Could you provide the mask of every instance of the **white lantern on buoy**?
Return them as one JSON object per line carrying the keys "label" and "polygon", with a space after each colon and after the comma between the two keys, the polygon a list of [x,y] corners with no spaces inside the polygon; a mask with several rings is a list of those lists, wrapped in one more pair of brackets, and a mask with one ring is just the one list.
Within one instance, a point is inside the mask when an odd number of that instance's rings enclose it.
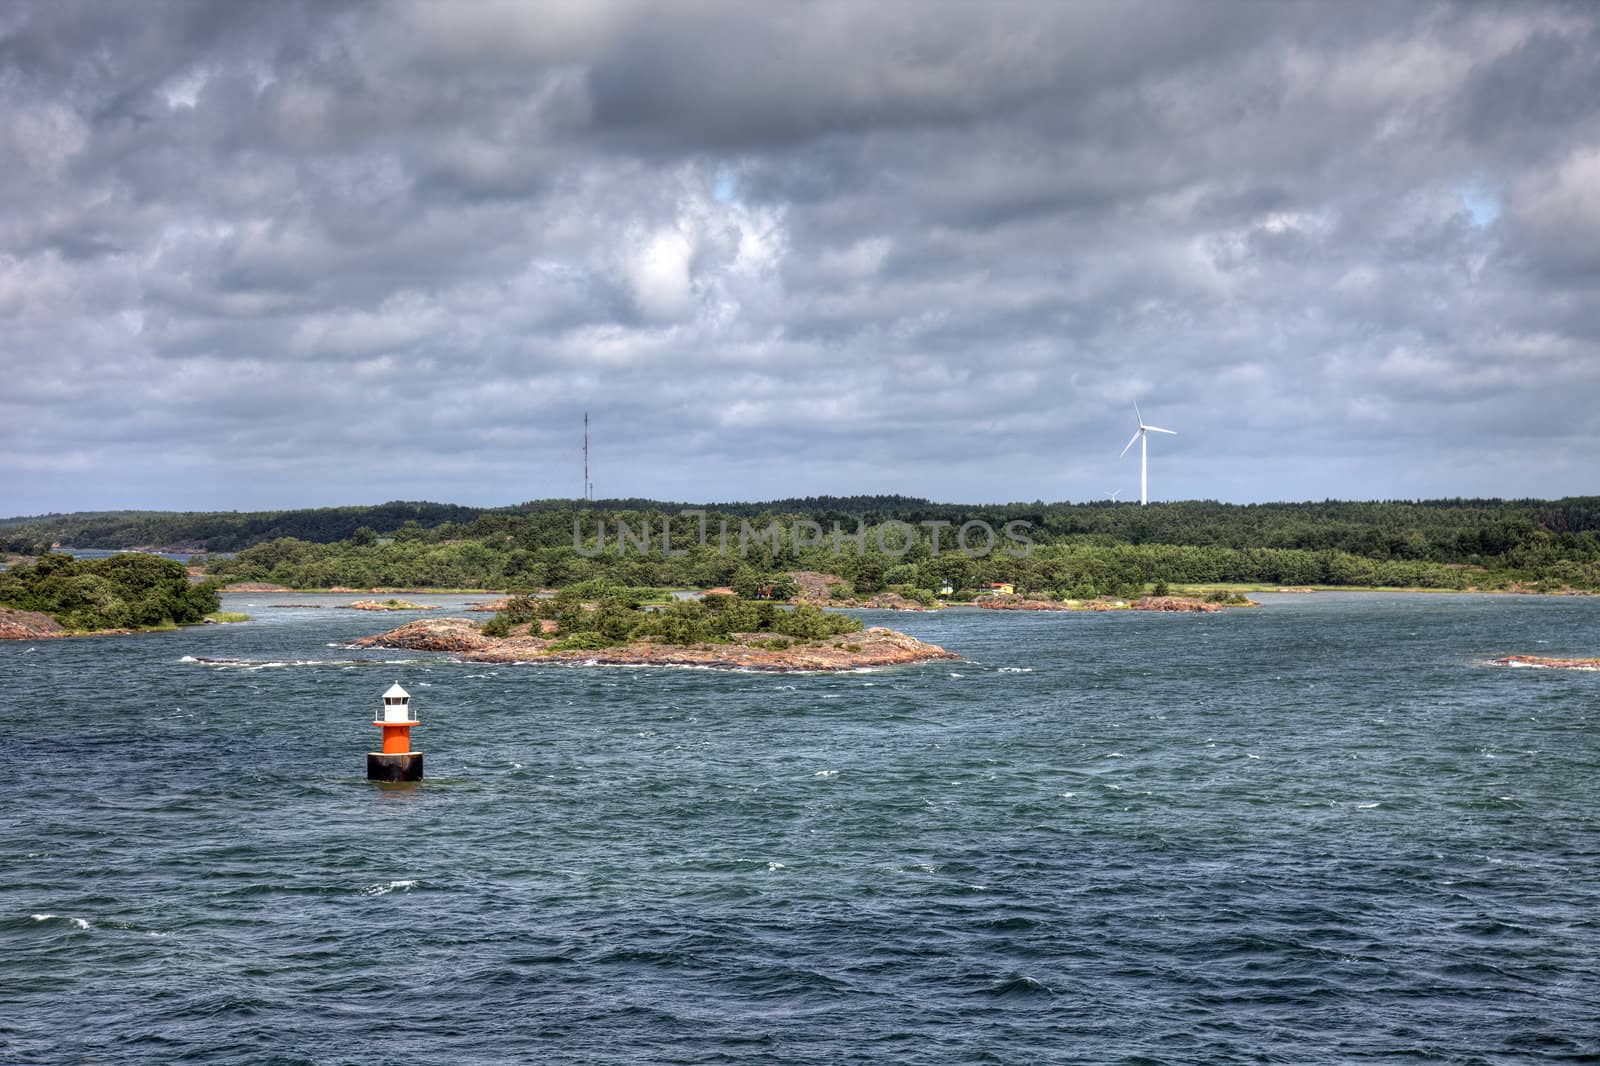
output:
{"label": "white lantern on buoy", "polygon": [[384,712],[383,719],[384,723],[405,722],[411,721],[409,704],[410,696],[408,692],[396,682],[383,695]]}
{"label": "white lantern on buoy", "polygon": [[382,717],[372,723],[382,729],[382,752],[368,752],[367,767],[369,779],[384,781],[419,781],[423,775],[423,753],[411,751],[410,729],[419,722],[410,705],[410,694],[396,682],[383,695]]}

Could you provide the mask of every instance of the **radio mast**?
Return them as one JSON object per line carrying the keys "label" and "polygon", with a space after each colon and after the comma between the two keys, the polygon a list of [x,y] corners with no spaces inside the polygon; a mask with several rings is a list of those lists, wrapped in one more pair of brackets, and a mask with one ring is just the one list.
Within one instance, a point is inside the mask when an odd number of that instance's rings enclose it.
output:
{"label": "radio mast", "polygon": [[584,412],[583,425],[583,500],[588,503],[592,498],[592,485],[589,479],[589,419],[588,412]]}

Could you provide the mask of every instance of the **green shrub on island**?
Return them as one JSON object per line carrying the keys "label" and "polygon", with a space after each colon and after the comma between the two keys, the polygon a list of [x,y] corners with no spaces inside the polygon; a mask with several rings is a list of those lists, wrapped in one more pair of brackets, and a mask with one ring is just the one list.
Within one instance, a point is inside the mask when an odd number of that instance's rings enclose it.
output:
{"label": "green shrub on island", "polygon": [[622,596],[609,597],[589,608],[565,591],[553,598],[515,597],[482,628],[485,635],[498,638],[510,635],[516,625],[549,619],[556,622],[554,650],[592,650],[639,640],[671,644],[727,643],[734,634],[772,634],[771,639],[811,640],[860,631],[863,624],[853,616],[829,613],[808,605],[785,609],[769,601],[748,602],[729,596],[709,596],[702,600],[683,600],[649,610]]}
{"label": "green shrub on island", "polygon": [[550,647],[550,651],[593,651],[602,650],[620,643],[598,633],[592,632],[579,632],[567,637],[562,638],[552,643]]}
{"label": "green shrub on island", "polygon": [[150,554],[124,553],[101,559],[78,559],[58,552],[42,555],[36,563],[0,572],[0,606],[49,614],[69,630],[88,632],[112,629],[151,629],[199,623],[221,607],[215,583],[191,583],[182,564]]}
{"label": "green shrub on island", "polygon": [[750,565],[739,565],[728,584],[740,598],[751,600],[785,601],[797,595],[799,591],[798,583],[786,573],[764,572]]}

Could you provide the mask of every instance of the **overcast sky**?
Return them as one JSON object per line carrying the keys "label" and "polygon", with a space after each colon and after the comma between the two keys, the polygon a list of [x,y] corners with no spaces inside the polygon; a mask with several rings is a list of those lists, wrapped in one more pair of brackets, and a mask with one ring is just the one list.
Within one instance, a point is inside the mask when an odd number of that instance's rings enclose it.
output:
{"label": "overcast sky", "polygon": [[1151,497],[1245,500],[1595,494],[1600,413],[1600,9],[1591,4],[931,3],[65,3],[0,4],[0,514],[107,508],[251,509],[408,499],[490,504],[581,494],[581,420],[590,411],[595,494],[704,501],[892,491],[955,501],[1086,499],[1139,491],[1133,408],[1180,435],[1151,438]]}

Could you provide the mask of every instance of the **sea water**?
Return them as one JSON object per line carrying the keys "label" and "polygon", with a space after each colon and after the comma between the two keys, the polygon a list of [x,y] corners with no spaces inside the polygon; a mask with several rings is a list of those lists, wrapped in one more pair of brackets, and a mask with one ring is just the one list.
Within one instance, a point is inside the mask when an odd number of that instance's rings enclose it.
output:
{"label": "sea water", "polygon": [[[229,595],[255,621],[162,634],[0,644],[0,1062],[477,1063],[520,1062],[1570,1061],[1600,1054],[1600,674],[1489,667],[1498,653],[1600,653],[1600,600],[1432,595],[1264,596],[1264,607],[1213,614],[861,613],[963,654],[965,660],[859,673],[770,675],[681,669],[458,664],[441,655],[341,648],[409,617],[338,610],[349,597]],[[382,691],[396,679],[411,691],[429,778],[416,788],[380,787],[363,780]]]}

